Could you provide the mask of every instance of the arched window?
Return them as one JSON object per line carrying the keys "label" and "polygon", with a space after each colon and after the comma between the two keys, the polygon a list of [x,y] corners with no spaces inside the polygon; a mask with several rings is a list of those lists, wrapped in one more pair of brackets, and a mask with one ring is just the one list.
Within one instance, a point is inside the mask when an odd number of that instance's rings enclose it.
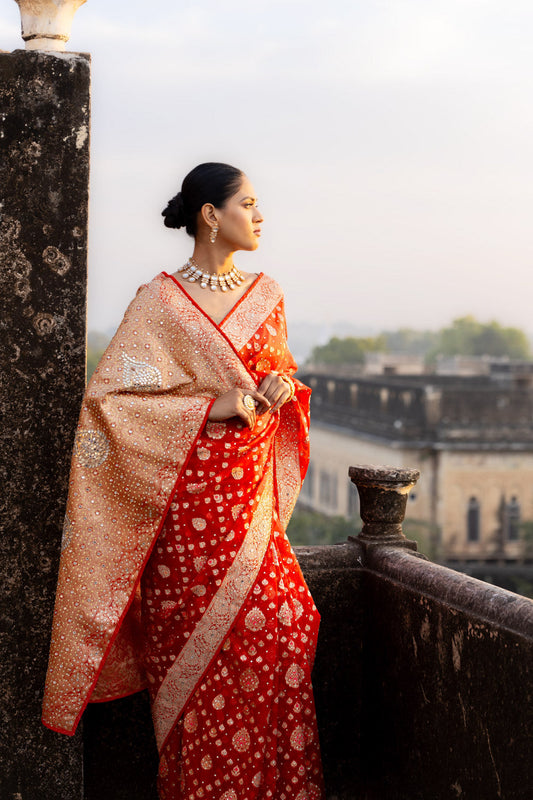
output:
{"label": "arched window", "polygon": [[336,475],[322,469],[319,474],[319,499],[321,506],[337,511],[337,484]]}
{"label": "arched window", "polygon": [[514,495],[506,506],[506,537],[508,541],[518,541],[520,537],[520,524],[521,510],[520,505],[515,496]]}
{"label": "arched window", "polygon": [[480,535],[480,504],[476,497],[472,496],[468,501],[467,514],[467,542],[475,542],[479,541]]}
{"label": "arched window", "polygon": [[348,491],[347,514],[348,518],[355,518],[359,516],[359,494],[357,489],[355,485],[350,481],[348,481]]}
{"label": "arched window", "polygon": [[307,499],[312,500],[314,496],[314,464],[310,461],[307,473],[302,486],[301,493],[302,497]]}

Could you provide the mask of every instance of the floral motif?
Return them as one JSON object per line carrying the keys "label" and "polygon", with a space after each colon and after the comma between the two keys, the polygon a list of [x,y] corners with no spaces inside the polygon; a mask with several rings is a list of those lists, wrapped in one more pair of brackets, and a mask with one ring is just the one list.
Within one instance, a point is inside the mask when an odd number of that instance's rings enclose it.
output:
{"label": "floral motif", "polygon": [[250,736],[246,728],[242,727],[233,735],[232,741],[234,748],[239,752],[244,752],[248,750],[250,746]]}
{"label": "floral motif", "polygon": [[243,671],[239,679],[240,685],[244,692],[251,692],[255,690],[259,685],[259,679],[253,669],[249,668]]}
{"label": "floral motif", "polygon": [[288,669],[285,676],[286,683],[292,688],[297,688],[305,677],[305,673],[301,666],[300,666],[294,662]]}
{"label": "floral motif", "polygon": [[264,614],[258,607],[254,607],[246,616],[245,620],[245,624],[248,629],[255,632],[258,631],[264,627],[266,623],[266,619]]}
{"label": "floral motif", "polygon": [[80,429],[76,436],[74,448],[74,455],[83,467],[90,468],[96,468],[105,462],[109,453],[109,443],[105,435],[100,431],[89,429]]}
{"label": "floral motif", "polygon": [[224,437],[226,432],[226,424],[223,422],[207,422],[206,427],[206,432],[209,437],[213,439],[220,439]]}
{"label": "floral motif", "polygon": [[293,731],[290,737],[290,743],[292,747],[296,750],[300,751],[304,750],[306,742],[304,730],[302,726],[297,726]]}

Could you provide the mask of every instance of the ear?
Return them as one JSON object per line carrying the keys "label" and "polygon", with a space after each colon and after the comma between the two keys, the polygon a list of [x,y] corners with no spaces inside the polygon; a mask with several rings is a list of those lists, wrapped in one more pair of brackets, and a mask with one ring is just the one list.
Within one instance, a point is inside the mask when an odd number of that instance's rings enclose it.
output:
{"label": "ear", "polygon": [[218,222],[216,211],[215,207],[210,203],[205,203],[202,207],[200,211],[203,221],[210,227],[211,227]]}

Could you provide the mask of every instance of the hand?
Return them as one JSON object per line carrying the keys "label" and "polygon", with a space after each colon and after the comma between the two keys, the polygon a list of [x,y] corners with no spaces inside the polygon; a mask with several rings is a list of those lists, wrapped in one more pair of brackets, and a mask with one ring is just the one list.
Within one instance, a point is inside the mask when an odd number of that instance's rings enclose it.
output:
{"label": "hand", "polygon": [[258,390],[266,397],[269,402],[268,406],[260,404],[257,408],[257,414],[261,415],[268,410],[274,414],[284,403],[288,401],[292,394],[291,389],[287,382],[275,373],[271,373],[263,379]]}
{"label": "hand", "polygon": [[[245,390],[238,388],[234,388],[216,399],[211,408],[208,418],[211,421],[219,421],[229,419],[236,416],[240,417],[251,429],[255,426],[257,409],[264,407],[266,411],[270,406],[270,400],[258,390]],[[248,408],[244,402],[244,397],[248,395],[252,397],[255,402],[255,409]]]}

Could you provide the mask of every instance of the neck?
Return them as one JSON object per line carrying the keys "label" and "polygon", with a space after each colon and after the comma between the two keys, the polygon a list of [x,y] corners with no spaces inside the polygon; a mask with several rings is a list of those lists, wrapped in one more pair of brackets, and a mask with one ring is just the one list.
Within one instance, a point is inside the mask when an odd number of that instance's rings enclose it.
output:
{"label": "neck", "polygon": [[228,251],[226,248],[222,249],[216,245],[203,244],[196,242],[192,257],[201,269],[213,274],[222,274],[231,270],[234,265],[233,260],[234,251]]}

